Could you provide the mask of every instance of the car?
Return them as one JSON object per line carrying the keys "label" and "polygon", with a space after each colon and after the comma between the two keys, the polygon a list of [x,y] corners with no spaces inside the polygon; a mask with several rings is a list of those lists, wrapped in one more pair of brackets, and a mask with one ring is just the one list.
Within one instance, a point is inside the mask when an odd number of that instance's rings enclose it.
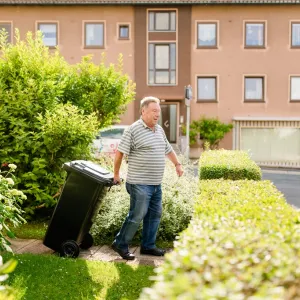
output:
{"label": "car", "polygon": [[130,125],[114,125],[109,127],[108,127],[101,130],[100,131],[96,138],[93,142],[93,150],[96,157],[101,153],[110,154],[110,155],[115,153],[120,142],[122,136],[124,132],[129,126]]}

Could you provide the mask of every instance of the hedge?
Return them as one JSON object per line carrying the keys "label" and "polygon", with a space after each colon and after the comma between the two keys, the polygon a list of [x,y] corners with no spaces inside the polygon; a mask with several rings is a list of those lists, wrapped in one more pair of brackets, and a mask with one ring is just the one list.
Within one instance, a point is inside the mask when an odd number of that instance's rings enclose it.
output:
{"label": "hedge", "polygon": [[198,202],[195,207],[193,219],[187,230],[182,233],[175,245],[175,250],[166,256],[166,261],[157,271],[156,282],[152,288],[144,289],[140,299],[245,299],[253,300],[299,299],[300,295],[300,212],[288,205],[283,197],[269,181],[240,181],[210,180],[201,182],[201,194]]}
{"label": "hedge", "polygon": [[212,179],[219,179],[221,178],[233,180],[240,180],[244,179],[261,180],[262,176],[260,168],[256,164],[255,162],[251,160],[249,156],[246,152],[237,150],[234,151],[230,150],[213,150],[211,151],[205,151],[201,156],[199,162],[199,176],[201,180]]}

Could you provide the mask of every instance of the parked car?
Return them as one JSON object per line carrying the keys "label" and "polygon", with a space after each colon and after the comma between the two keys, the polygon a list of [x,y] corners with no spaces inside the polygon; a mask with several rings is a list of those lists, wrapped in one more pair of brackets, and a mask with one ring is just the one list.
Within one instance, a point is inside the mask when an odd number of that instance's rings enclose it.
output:
{"label": "parked car", "polygon": [[97,136],[93,143],[93,148],[95,156],[99,155],[100,153],[113,154],[115,153],[120,142],[122,136],[125,130],[125,129],[129,127],[129,125],[114,125],[112,126],[111,126],[101,130]]}

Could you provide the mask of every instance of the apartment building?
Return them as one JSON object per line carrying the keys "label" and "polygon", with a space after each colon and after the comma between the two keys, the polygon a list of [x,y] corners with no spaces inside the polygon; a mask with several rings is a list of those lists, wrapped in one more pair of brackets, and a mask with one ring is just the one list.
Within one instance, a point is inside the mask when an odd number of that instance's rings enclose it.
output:
{"label": "apartment building", "polygon": [[93,54],[95,64],[100,61],[101,55],[105,51],[108,63],[116,63],[120,52],[124,56],[124,71],[137,83],[136,100],[128,106],[128,110],[122,119],[122,124],[130,124],[139,117],[139,100],[148,95],[158,96],[162,101],[162,114],[161,123],[171,143],[180,143],[180,126],[186,122],[186,110],[184,98],[184,86],[191,84],[193,89],[193,98],[191,102],[191,120],[197,120],[203,115],[210,117],[218,117],[222,122],[234,122],[234,130],[220,143],[223,148],[249,150],[253,158],[261,165],[274,166],[300,167],[300,3],[296,0],[174,0],[33,0],[0,0],[0,28],[5,28],[9,33],[9,39],[13,43],[13,28],[19,28],[23,37],[27,31],[41,30],[44,34],[44,43],[51,48],[58,46],[66,60],[71,63],[78,63],[83,55]]}

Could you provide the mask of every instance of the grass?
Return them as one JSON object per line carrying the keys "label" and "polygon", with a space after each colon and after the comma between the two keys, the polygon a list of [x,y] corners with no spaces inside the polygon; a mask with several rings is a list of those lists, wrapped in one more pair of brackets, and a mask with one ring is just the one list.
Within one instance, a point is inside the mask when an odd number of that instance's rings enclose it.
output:
{"label": "grass", "polygon": [[[68,300],[83,299],[137,299],[141,292],[142,288],[151,286],[152,284],[148,277],[154,275],[153,267],[149,266],[133,266],[122,263],[114,263],[95,261],[87,261],[80,259],[74,259],[62,258],[54,256],[26,254],[18,254],[13,256],[19,262],[14,272],[10,274],[9,278],[5,283],[13,288],[15,292],[15,300],[22,299],[33,299],[37,300],[42,299],[64,299]],[[10,259],[13,255],[9,253],[3,253],[4,262]]]}
{"label": "grass", "polygon": [[25,224],[23,224],[17,227],[14,227],[10,226],[11,229],[17,238],[26,239],[43,239],[45,235],[48,225],[46,222],[40,221],[32,221],[34,222],[29,222]]}

